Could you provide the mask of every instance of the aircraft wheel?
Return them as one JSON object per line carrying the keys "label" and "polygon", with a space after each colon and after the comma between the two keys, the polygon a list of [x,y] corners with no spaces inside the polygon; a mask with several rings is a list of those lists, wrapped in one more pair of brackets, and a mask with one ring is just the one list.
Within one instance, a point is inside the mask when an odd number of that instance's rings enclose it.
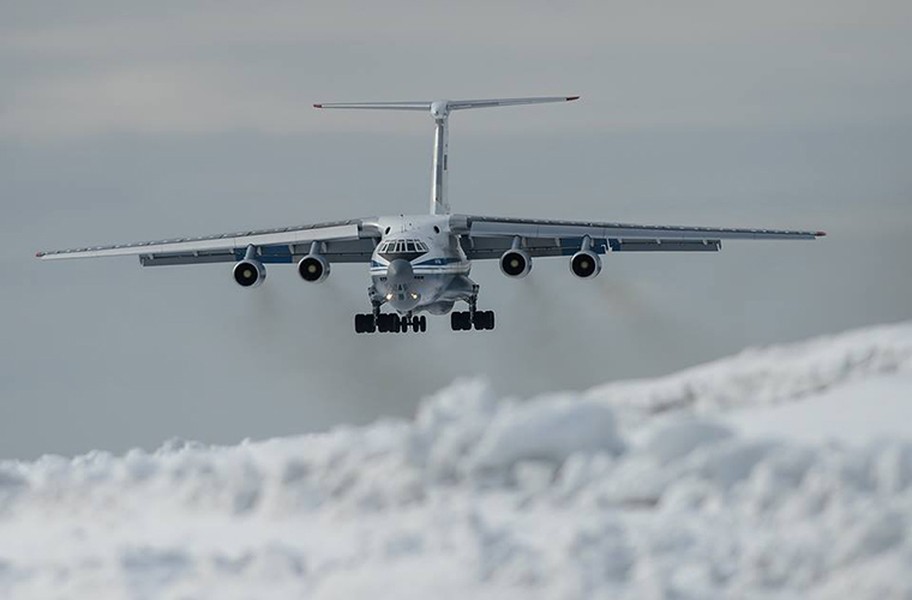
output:
{"label": "aircraft wheel", "polygon": [[493,330],[494,328],[495,320],[494,311],[487,310],[489,311],[481,311],[481,325],[482,325],[481,329],[486,330]]}
{"label": "aircraft wheel", "polygon": [[409,319],[403,318],[399,318],[399,332],[403,333],[407,333],[411,324]]}
{"label": "aircraft wheel", "polygon": [[471,329],[472,325],[469,312],[463,311],[455,311],[451,313],[451,329],[454,331],[462,331]]}
{"label": "aircraft wheel", "polygon": [[427,318],[426,316],[422,316],[418,318],[419,328],[419,332],[423,333],[427,331]]}
{"label": "aircraft wheel", "polygon": [[377,330],[382,333],[386,333],[394,331],[393,326],[393,320],[392,318],[396,315],[386,314],[380,314],[376,320]]}
{"label": "aircraft wheel", "polygon": [[355,314],[354,319],[354,328],[356,333],[359,334],[364,333],[365,331],[363,320],[364,315],[360,314]]}
{"label": "aircraft wheel", "polygon": [[375,319],[373,314],[364,314],[362,321],[363,332],[371,334],[376,332],[376,326]]}
{"label": "aircraft wheel", "polygon": [[476,311],[474,317],[468,327],[474,327],[474,329],[480,331],[489,330],[493,330],[495,322],[494,311]]}

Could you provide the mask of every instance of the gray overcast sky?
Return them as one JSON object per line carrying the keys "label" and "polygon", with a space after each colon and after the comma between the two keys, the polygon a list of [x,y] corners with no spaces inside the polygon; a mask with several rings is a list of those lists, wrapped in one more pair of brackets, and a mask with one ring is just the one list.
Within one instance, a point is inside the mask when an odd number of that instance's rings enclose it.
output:
{"label": "gray overcast sky", "polygon": [[[4,3],[0,8],[0,182],[3,284],[0,293],[0,457],[151,446],[172,435],[225,443],[411,413],[420,398],[459,376],[486,375],[504,395],[589,386],[606,380],[659,374],[754,345],[912,317],[909,234],[912,225],[912,6],[907,1],[837,2],[343,3],[158,2]],[[809,244],[730,243],[718,256],[611,256],[596,282],[573,281],[563,260],[539,261],[526,281],[506,281],[492,264],[475,265],[484,305],[499,311],[499,330],[487,335],[454,335],[443,320],[432,320],[427,336],[363,337],[351,334],[351,314],[366,308],[367,269],[340,265],[325,286],[304,286],[289,268],[272,267],[267,285],[252,292],[238,289],[224,266],[143,270],[131,259],[42,264],[30,257],[39,249],[197,234],[385,213],[422,212],[427,206],[432,135],[429,120],[417,115],[322,113],[309,108],[316,101],[581,94],[577,104],[459,113],[451,123],[452,201],[457,212],[715,225],[826,228],[831,237]]]}

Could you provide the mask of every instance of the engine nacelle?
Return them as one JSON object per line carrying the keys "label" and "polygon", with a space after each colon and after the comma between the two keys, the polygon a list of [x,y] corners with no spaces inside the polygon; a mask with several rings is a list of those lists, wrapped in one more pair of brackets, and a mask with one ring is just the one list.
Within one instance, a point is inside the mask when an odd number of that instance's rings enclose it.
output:
{"label": "engine nacelle", "polygon": [[255,259],[244,259],[236,264],[233,270],[233,275],[236,282],[243,287],[256,287],[262,284],[266,277],[266,269],[262,262]]}
{"label": "engine nacelle", "polygon": [[571,273],[580,278],[587,279],[596,277],[600,273],[601,267],[601,260],[597,253],[590,250],[580,250],[571,257],[570,264]]}
{"label": "engine nacelle", "polygon": [[504,253],[500,260],[500,267],[502,272],[509,277],[518,278],[525,277],[531,271],[532,265],[532,260],[528,253],[524,250],[518,248],[514,248]]}
{"label": "engine nacelle", "polygon": [[308,254],[299,261],[297,265],[298,272],[302,279],[311,283],[321,283],[330,275],[330,263],[321,254]]}

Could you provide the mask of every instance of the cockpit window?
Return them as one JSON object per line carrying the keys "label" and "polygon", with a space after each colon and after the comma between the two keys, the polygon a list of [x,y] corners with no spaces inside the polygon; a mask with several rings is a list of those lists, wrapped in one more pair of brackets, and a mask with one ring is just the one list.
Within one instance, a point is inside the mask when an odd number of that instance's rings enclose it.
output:
{"label": "cockpit window", "polygon": [[415,239],[405,240],[392,240],[381,243],[378,249],[378,254],[387,260],[402,259],[410,261],[428,252],[428,248],[424,242]]}

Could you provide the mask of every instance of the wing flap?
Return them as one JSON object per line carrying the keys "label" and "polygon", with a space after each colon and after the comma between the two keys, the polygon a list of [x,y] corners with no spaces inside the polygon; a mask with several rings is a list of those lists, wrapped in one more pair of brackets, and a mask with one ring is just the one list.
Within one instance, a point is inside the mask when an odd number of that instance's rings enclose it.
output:
{"label": "wing flap", "polygon": [[[721,240],[704,240],[642,239],[590,238],[592,250],[600,255],[609,252],[715,252],[721,249]],[[533,237],[524,237],[522,248],[532,257],[570,256],[581,249],[583,237],[538,238]],[[461,237],[461,243],[466,256],[471,260],[496,259],[512,247],[512,238],[502,237]]]}
{"label": "wing flap", "polygon": [[647,239],[608,239],[611,252],[713,252],[721,250],[721,240],[686,240],[664,239],[653,240]]}
{"label": "wing flap", "polygon": [[[139,258],[142,266],[165,266],[233,262],[237,262],[243,258],[246,250],[245,246],[240,248],[187,253],[159,253],[141,254]],[[322,242],[321,254],[331,263],[369,263],[375,244],[374,238],[363,238],[356,240],[332,240]],[[257,246],[259,260],[265,264],[295,263],[310,252],[310,243],[267,246]]]}

